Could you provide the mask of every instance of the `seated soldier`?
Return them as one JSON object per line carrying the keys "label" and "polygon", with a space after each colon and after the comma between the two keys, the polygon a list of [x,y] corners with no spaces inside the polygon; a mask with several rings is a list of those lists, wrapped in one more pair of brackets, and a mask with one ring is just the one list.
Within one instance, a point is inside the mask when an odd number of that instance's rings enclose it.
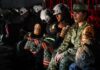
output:
{"label": "seated soldier", "polygon": [[[33,32],[30,33],[28,33],[28,35],[24,37],[27,39],[27,42],[26,42],[24,49],[26,49],[30,51],[33,53],[33,56],[37,52],[35,50],[38,48],[36,47],[40,43],[40,40],[42,38],[42,27],[40,23],[37,23],[34,25],[34,29]],[[34,49],[33,48],[34,48]],[[34,51],[33,51],[34,50]]]}
{"label": "seated soldier", "polygon": [[31,39],[33,41],[34,39],[36,45],[38,41],[38,39],[42,38],[43,33],[42,32],[42,27],[41,29],[42,25],[39,21],[39,24],[37,21],[37,23],[33,25],[33,31],[31,32],[29,32],[25,35],[23,40],[18,42],[17,47],[17,51],[25,50],[24,49],[24,47],[27,41],[30,42],[31,42]]}
{"label": "seated soldier", "polygon": [[31,32],[28,36],[28,38],[26,35],[27,40],[26,45],[25,43],[24,49],[27,53],[28,52],[32,53],[32,57],[35,58],[33,60],[33,64],[32,64],[35,70],[39,70],[40,67],[42,70],[43,65],[42,67],[43,63],[42,65],[43,54],[43,51],[41,47],[41,43],[42,33],[42,25],[40,23],[36,23],[34,26],[34,28],[33,32]]}
{"label": "seated soldier", "polygon": [[77,52],[76,53],[75,59],[75,63],[71,64],[69,68],[69,70],[96,70],[95,63],[95,56],[94,52],[96,47],[94,47],[95,43],[94,32],[93,28],[92,28],[89,26],[85,28],[82,33],[81,40],[81,46],[83,47],[78,48]]}
{"label": "seated soldier", "polygon": [[43,64],[45,68],[47,68],[51,59],[52,54],[54,51],[56,47],[55,48],[56,40],[57,36],[56,38],[57,30],[57,25],[58,24],[54,23],[54,21],[53,17],[54,19],[53,14],[49,9],[44,9],[43,11],[42,9],[40,16],[41,20],[45,21],[46,23],[46,33],[44,37],[43,38],[42,46],[44,50]]}

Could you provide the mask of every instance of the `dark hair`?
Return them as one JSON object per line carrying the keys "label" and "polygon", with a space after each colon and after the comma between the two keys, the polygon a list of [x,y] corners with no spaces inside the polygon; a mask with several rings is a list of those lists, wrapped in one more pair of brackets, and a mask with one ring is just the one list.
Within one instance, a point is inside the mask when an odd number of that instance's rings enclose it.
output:
{"label": "dark hair", "polygon": [[70,26],[71,25],[75,22],[74,21],[71,17],[71,15],[69,11],[66,11],[63,15],[63,21],[67,22]]}

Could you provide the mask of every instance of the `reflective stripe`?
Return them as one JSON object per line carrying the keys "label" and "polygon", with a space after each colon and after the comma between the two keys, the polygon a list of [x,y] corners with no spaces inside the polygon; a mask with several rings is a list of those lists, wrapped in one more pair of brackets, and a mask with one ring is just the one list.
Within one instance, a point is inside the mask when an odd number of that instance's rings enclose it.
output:
{"label": "reflective stripe", "polygon": [[47,65],[48,67],[49,63],[48,64],[44,63],[43,64],[43,65]]}
{"label": "reflective stripe", "polygon": [[39,41],[36,39],[33,39],[36,46],[37,45],[39,44]]}
{"label": "reflective stripe", "polygon": [[49,61],[43,61],[43,63],[45,63],[49,64],[51,62]]}
{"label": "reflective stripe", "polygon": [[48,39],[54,41],[56,40],[50,37],[45,38],[47,39],[43,39],[46,40]]}
{"label": "reflective stripe", "polygon": [[44,59],[43,64],[45,65],[49,65],[50,61],[45,61]]}
{"label": "reflective stripe", "polygon": [[45,49],[47,47],[46,43],[43,42],[42,44],[42,48]]}

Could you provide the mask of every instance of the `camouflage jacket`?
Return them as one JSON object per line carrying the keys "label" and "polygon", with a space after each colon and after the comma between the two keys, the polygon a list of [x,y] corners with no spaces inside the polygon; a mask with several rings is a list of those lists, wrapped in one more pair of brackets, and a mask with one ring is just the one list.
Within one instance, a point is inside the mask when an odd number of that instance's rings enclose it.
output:
{"label": "camouflage jacket", "polygon": [[[66,53],[70,52],[72,52],[70,53],[75,55],[77,48],[81,47],[81,43],[80,39],[81,39],[82,32],[87,26],[91,26],[86,22],[84,22],[84,24],[80,27],[78,28],[77,24],[73,25],[69,30],[65,36],[65,37],[62,44],[61,45],[58,49],[57,52],[60,53],[66,54]],[[67,51],[66,52],[66,50],[67,50]],[[76,51],[73,51],[74,50]]]}
{"label": "camouflage jacket", "polygon": [[[31,40],[28,40],[25,45],[24,49],[26,49],[32,52],[37,52],[38,53],[40,51],[41,47],[41,43],[39,39],[35,39]],[[35,41],[38,41],[38,44],[35,43]]]}

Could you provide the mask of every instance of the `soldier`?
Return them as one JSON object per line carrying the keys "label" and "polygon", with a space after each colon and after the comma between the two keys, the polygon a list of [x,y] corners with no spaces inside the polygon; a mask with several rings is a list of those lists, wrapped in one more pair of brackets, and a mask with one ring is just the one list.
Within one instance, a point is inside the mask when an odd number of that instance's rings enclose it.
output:
{"label": "soldier", "polygon": [[40,42],[41,37],[42,39],[42,25],[40,23],[36,23],[34,26],[34,28],[32,32],[28,33],[28,36],[25,36],[27,40],[26,44],[25,45],[24,49],[26,49],[32,52],[34,56],[38,51],[38,47],[37,46]]}
{"label": "soldier", "polygon": [[[57,30],[57,24],[55,23],[53,17],[54,19],[53,14],[49,9],[44,9],[43,11],[42,9],[40,16],[41,20],[45,21],[46,25],[46,33],[43,39],[44,41],[42,44],[42,46],[45,46],[43,47],[44,51],[43,63],[45,68],[47,68],[50,61],[53,52],[52,50],[51,52],[51,47],[52,49],[53,50],[55,49],[55,45]],[[53,44],[52,45],[52,43],[53,43]]]}
{"label": "soldier", "polygon": [[54,6],[53,11],[54,11],[53,16],[54,14],[57,20],[57,23],[59,31],[59,34],[58,35],[62,38],[64,38],[66,32],[69,27],[72,23],[71,22],[71,18],[69,9],[67,5],[60,3],[61,4],[56,4],[58,5]]}
{"label": "soldier", "polygon": [[82,32],[85,28],[89,26],[90,27],[92,28],[93,27],[86,22],[87,16],[87,10],[86,6],[80,3],[79,4],[75,4],[73,5],[73,9],[74,13],[73,11],[73,16],[75,23],[69,30],[65,36],[64,40],[60,47],[59,47],[55,56],[56,57],[53,57],[49,65],[48,70],[58,70],[56,69],[63,70],[68,70],[69,65],[73,62],[75,61],[75,57],[77,49],[80,47],[81,47],[81,43],[80,39]]}
{"label": "soldier", "polygon": [[81,42],[81,46],[83,47],[78,48],[77,52],[76,53],[75,59],[75,63],[71,64],[69,68],[69,70],[96,70],[95,65],[95,56],[94,52],[96,47],[94,47],[95,43],[95,37],[93,28],[92,28],[89,26],[88,26],[82,31]]}
{"label": "soldier", "polygon": [[[38,22],[34,25],[34,27],[33,27],[33,31],[29,33],[28,36],[26,36],[27,41],[24,48],[25,52],[30,52],[32,54],[32,57],[31,58],[32,58],[32,62],[31,62],[33,66],[32,66],[33,69],[35,69],[35,70],[39,70],[39,68],[42,68],[42,57],[43,57],[43,51],[41,47],[41,38],[42,38],[42,24]],[[29,55],[29,54],[28,54]],[[28,56],[27,57],[28,57]],[[32,57],[33,57],[33,58]]]}

